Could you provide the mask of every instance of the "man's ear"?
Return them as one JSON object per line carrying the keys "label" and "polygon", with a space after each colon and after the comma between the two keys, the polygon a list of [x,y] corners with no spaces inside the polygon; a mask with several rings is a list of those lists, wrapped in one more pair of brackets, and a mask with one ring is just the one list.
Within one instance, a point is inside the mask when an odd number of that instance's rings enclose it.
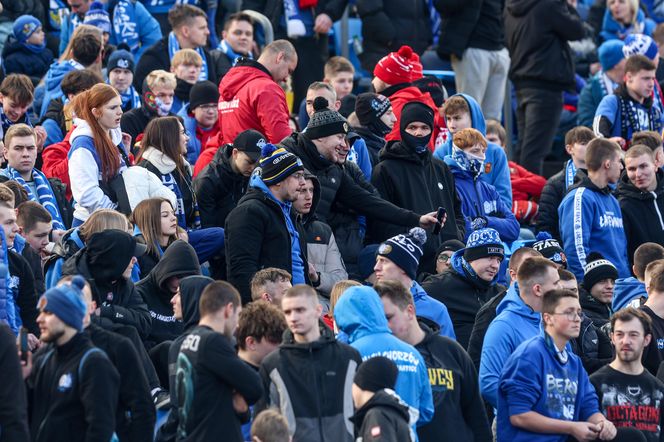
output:
{"label": "man's ear", "polygon": [[341,106],[341,102],[340,100],[336,100],[334,104],[334,108],[336,111],[340,111],[339,110]]}

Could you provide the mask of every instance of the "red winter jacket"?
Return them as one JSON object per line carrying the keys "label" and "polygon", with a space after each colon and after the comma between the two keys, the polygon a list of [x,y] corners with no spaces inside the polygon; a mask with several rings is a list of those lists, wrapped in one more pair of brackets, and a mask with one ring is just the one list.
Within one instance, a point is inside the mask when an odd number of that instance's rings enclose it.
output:
{"label": "red winter jacket", "polygon": [[68,153],[71,147],[69,140],[71,134],[75,127],[73,125],[70,130],[65,136],[63,141],[49,145],[42,152],[42,172],[49,178],[59,178],[66,186],[66,196],[70,201],[72,197],[71,188],[68,170]]}
{"label": "red winter jacket", "polygon": [[419,101],[429,106],[434,111],[434,128],[429,146],[432,151],[434,150],[434,143],[437,138],[441,128],[445,128],[445,124],[444,120],[440,115],[439,111],[429,93],[424,93],[414,86],[409,86],[400,89],[388,96],[391,103],[393,111],[397,119],[391,132],[385,138],[387,141],[400,140],[400,118],[402,109],[408,102],[415,101]]}
{"label": "red winter jacket", "polygon": [[237,135],[241,132],[248,129],[254,129],[265,135],[270,143],[277,144],[292,133],[289,124],[289,112],[285,94],[279,85],[275,82],[267,69],[258,62],[251,60],[242,60],[225,75],[219,85],[220,96],[218,105],[219,115],[219,121],[222,137],[222,144],[232,143]]}
{"label": "red winter jacket", "polygon": [[531,172],[514,162],[510,161],[508,163],[512,188],[513,197],[513,201],[528,200],[532,199],[539,200],[541,193],[546,182],[545,178]]}

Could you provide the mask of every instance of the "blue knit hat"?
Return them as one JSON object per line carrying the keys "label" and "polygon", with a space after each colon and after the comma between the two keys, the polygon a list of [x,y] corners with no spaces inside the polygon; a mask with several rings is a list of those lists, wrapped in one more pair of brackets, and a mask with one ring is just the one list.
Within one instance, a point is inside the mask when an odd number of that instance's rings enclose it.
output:
{"label": "blue knit hat", "polygon": [[426,232],[421,227],[414,227],[406,234],[400,234],[387,240],[378,247],[378,255],[386,257],[393,262],[407,274],[412,279],[416,278],[418,265],[423,253],[423,247],[426,240]]}
{"label": "blue knit hat", "polygon": [[259,161],[260,172],[262,181],[268,186],[274,185],[284,180],[297,171],[303,171],[304,167],[302,162],[299,157],[283,148],[270,144],[265,144],[261,150],[261,157]]}
{"label": "blue knit hat", "polygon": [[498,232],[492,228],[484,228],[473,231],[469,236],[467,240],[465,249],[463,249],[463,257],[468,262],[487,257],[494,256],[504,259],[504,247]]}
{"label": "blue knit hat", "polygon": [[83,320],[87,311],[87,307],[83,295],[82,290],[85,285],[85,280],[80,276],[75,276],[70,283],[59,285],[48,290],[42,296],[39,301],[39,305],[42,311],[49,312],[53,314],[66,324],[79,331],[83,331]]}
{"label": "blue knit hat", "polygon": [[654,40],[649,36],[642,34],[631,34],[624,40],[624,46],[622,50],[625,58],[627,58],[633,55],[641,54],[653,61],[658,57],[658,47]]}
{"label": "blue knit hat", "polygon": [[31,15],[23,15],[14,20],[13,30],[13,34],[16,39],[21,43],[25,43],[36,30],[42,26],[41,22],[35,17]]}
{"label": "blue knit hat", "polygon": [[118,49],[113,51],[109,58],[107,65],[107,72],[109,73],[113,70],[118,68],[130,70],[133,74],[135,66],[134,56],[129,51],[122,49]]}
{"label": "blue knit hat", "polygon": [[625,45],[622,40],[613,39],[603,43],[598,49],[598,57],[603,71],[605,72],[613,68],[625,58],[623,51]]}
{"label": "blue knit hat", "polygon": [[99,2],[93,2],[85,16],[84,20],[84,24],[94,26],[102,30],[102,32],[110,34],[111,32],[111,22],[109,17],[109,13],[104,9],[104,5]]}

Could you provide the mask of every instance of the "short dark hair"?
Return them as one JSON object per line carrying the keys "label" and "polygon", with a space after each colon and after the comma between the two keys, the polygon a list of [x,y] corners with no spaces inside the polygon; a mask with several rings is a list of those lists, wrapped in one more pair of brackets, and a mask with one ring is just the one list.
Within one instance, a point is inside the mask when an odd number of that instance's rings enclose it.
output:
{"label": "short dark hair", "polygon": [[614,313],[610,318],[611,330],[612,334],[615,327],[615,323],[618,321],[623,322],[629,322],[635,318],[639,320],[643,327],[644,332],[644,336],[652,334],[652,319],[644,312],[642,310],[631,307],[626,307]]}
{"label": "short dark hair", "polygon": [[565,138],[565,145],[582,144],[587,144],[596,137],[593,131],[587,127],[583,126],[578,126],[571,129],[566,133]]}
{"label": "short dark hair", "polygon": [[274,283],[282,281],[292,281],[292,277],[290,273],[285,270],[272,267],[262,269],[255,273],[251,281],[251,288],[252,300],[259,300],[261,295],[260,291],[269,283]]}
{"label": "short dark hair", "polygon": [[249,15],[243,12],[237,12],[229,15],[225,20],[223,30],[228,31],[230,27],[233,22],[243,21],[247,22],[253,26],[254,22],[253,18]]}
{"label": "short dark hair", "polygon": [[503,146],[506,142],[507,138],[507,134],[505,129],[499,121],[491,119],[487,119],[486,124],[486,134],[493,134],[497,135],[500,141]]}
{"label": "short dark hair", "polygon": [[9,180],[2,183],[10,189],[14,196],[14,208],[26,201],[29,201],[29,196],[27,192],[23,186],[14,180]]}
{"label": "short dark hair", "polygon": [[555,313],[555,309],[563,298],[571,298],[578,299],[578,295],[574,292],[570,290],[566,289],[554,289],[548,291],[543,294],[542,303],[542,313],[546,313],[551,314]]}
{"label": "short dark hair", "polygon": [[240,295],[236,288],[229,283],[224,281],[215,281],[206,286],[201,295],[199,302],[199,311],[201,317],[208,315],[214,314],[226,307],[230,302],[235,310],[241,303]]}
{"label": "short dark hair", "polygon": [[620,152],[620,148],[618,144],[608,139],[602,138],[596,138],[589,142],[586,150],[585,159],[587,169],[594,172],[600,170],[605,161],[613,159]]}
{"label": "short dark hair", "polygon": [[530,247],[521,247],[514,251],[509,260],[508,267],[509,269],[517,271],[520,266],[525,259],[532,257],[543,257],[543,255],[538,251]]}
{"label": "short dark hair", "polygon": [[546,258],[539,256],[541,257],[531,257],[524,259],[517,271],[517,279],[519,286],[524,290],[528,285],[533,284],[535,279],[543,278],[548,268],[557,269],[557,265],[552,261]]}
{"label": "short dark hair", "polygon": [[61,88],[64,95],[66,98],[70,94],[75,95],[91,88],[96,84],[104,82],[99,74],[89,69],[84,69],[80,70],[74,70],[65,74],[61,83]]}
{"label": "short dark hair", "polygon": [[405,310],[410,305],[414,305],[414,300],[412,295],[410,292],[401,282],[393,280],[381,280],[375,284],[373,288],[381,298],[386,297],[401,310]]}
{"label": "short dark hair", "polygon": [[236,331],[236,338],[238,347],[244,350],[246,347],[246,338],[251,336],[259,342],[266,338],[269,342],[276,343],[281,342],[282,336],[287,326],[284,314],[275,306],[270,303],[263,301],[256,301],[249,304],[240,312],[238,324]]}
{"label": "short dark hair", "polygon": [[664,259],[654,261],[648,264],[646,267],[645,273],[649,273],[650,275],[649,287],[650,289],[660,293],[664,292]]}
{"label": "short dark hair", "polygon": [[302,296],[305,296],[311,299],[314,299],[317,304],[318,302],[318,296],[316,291],[311,286],[304,284],[297,284],[287,290],[282,299],[291,298]]}
{"label": "short dark hair", "polygon": [[563,268],[558,268],[558,274],[562,282],[563,281],[576,281],[576,276],[570,271]]}
{"label": "short dark hair", "polygon": [[48,223],[50,224],[52,220],[50,213],[39,203],[32,201],[26,201],[17,206],[17,223],[25,232],[29,232],[33,230],[38,222]]}
{"label": "short dark hair", "polygon": [[88,33],[84,32],[74,36],[72,40],[72,52],[73,58],[85,67],[92,65],[97,60],[100,55],[102,47],[102,39],[100,35],[95,33]]}
{"label": "short dark hair", "polygon": [[[1,183],[0,184],[0,206],[7,207],[13,209],[16,207],[16,198],[15,194],[9,186],[6,185],[10,182],[6,181]],[[14,183],[19,184],[14,181]]]}
{"label": "short dark hair", "polygon": [[23,74],[11,74],[4,78],[4,79],[0,85],[0,93],[4,96],[16,102],[20,106],[27,106],[31,104],[34,98],[34,86],[29,77]]}
{"label": "short dark hair", "polygon": [[191,20],[197,17],[202,17],[207,19],[205,12],[201,9],[195,6],[188,4],[177,4],[168,11],[168,21],[174,31],[184,26],[190,24]]}
{"label": "short dark hair", "polygon": [[654,131],[640,131],[635,133],[632,137],[632,145],[644,145],[648,147],[653,151],[657,149],[662,147],[662,137],[658,132]]}
{"label": "short dark hair", "polygon": [[640,245],[634,252],[634,272],[638,279],[643,280],[645,276],[645,272],[646,268],[651,262],[664,259],[664,248],[659,244],[651,242],[647,242]]}
{"label": "short dark hair", "polygon": [[651,71],[657,70],[654,62],[644,55],[636,54],[629,57],[626,62],[625,67],[625,74],[630,73],[635,74],[642,70]]}
{"label": "short dark hair", "polygon": [[290,440],[288,424],[285,418],[275,409],[266,409],[258,414],[254,419],[251,428],[251,432],[252,440],[259,440],[265,442],[282,442]]}

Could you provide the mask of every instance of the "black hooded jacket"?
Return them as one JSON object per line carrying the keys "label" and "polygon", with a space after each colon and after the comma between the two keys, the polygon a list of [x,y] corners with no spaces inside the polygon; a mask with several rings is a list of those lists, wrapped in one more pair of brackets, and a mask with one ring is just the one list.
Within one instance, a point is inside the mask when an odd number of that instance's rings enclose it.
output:
{"label": "black hooded jacket", "polygon": [[424,339],[415,346],[425,361],[429,375],[435,411],[433,419],[428,423],[418,428],[417,432],[420,442],[434,442],[448,440],[471,441],[491,441],[491,431],[479,389],[478,376],[472,361],[467,353],[457,342],[439,335],[438,331],[420,322],[420,326],[425,333]]}
{"label": "black hooded jacket", "polygon": [[199,207],[201,223],[203,228],[214,227],[223,227],[229,214],[237,205],[247,190],[249,178],[235,172],[232,167],[231,158],[233,148],[232,144],[226,144],[217,151],[209,165],[200,172],[193,183]]}
{"label": "black hooded jacket", "polygon": [[383,389],[378,391],[360,408],[355,413],[350,419],[354,426],[355,437],[361,441],[383,440],[388,441],[410,441],[409,413],[407,404],[392,390]]}
{"label": "black hooded jacket", "polygon": [[[371,182],[378,190],[383,198],[397,206],[411,210],[417,213],[428,213],[442,206],[447,212],[447,221],[437,237],[428,232],[423,254],[419,264],[418,273],[422,272],[435,273],[436,252],[443,242],[451,239],[464,240],[465,224],[460,201],[457,195],[453,174],[445,163],[434,157],[428,149],[420,155],[402,141],[395,141],[387,144],[380,153],[380,162],[373,170]],[[374,222],[369,225],[373,241],[382,242],[400,233],[406,233],[408,229],[391,223]]]}
{"label": "black hooded jacket", "polygon": [[592,322],[594,326],[600,329],[609,323],[613,311],[610,304],[604,304],[600,302],[589,293],[588,291],[581,287],[579,287],[579,299],[581,307],[584,313]]}
{"label": "black hooded jacket", "polygon": [[372,167],[376,167],[380,160],[379,155],[380,151],[385,147],[386,142],[385,138],[378,135],[373,132],[369,128],[362,126],[355,126],[352,130],[362,138],[365,142],[369,156]]}
{"label": "black hooded jacket", "polygon": [[143,340],[149,335],[151,326],[151,318],[146,304],[136,290],[132,281],[124,278],[122,274],[128,264],[116,259],[114,267],[100,268],[92,268],[88,263],[90,258],[86,247],[67,260],[62,267],[62,275],[82,275],[91,286],[93,298],[97,303],[100,312],[99,316],[93,316],[92,320],[107,329],[113,329],[113,323],[134,326]]}
{"label": "black hooded jacket", "polygon": [[657,186],[653,192],[643,192],[636,188],[629,180],[625,172],[618,183],[616,196],[619,201],[623,218],[623,224],[628,246],[628,256],[631,266],[636,248],[646,242],[654,242],[664,246],[664,171],[658,169],[656,173],[657,177]]}
{"label": "black hooded jacket", "polygon": [[185,241],[177,240],[167,248],[161,259],[148,276],[143,279],[136,284],[136,291],[147,305],[152,321],[151,331],[144,344],[149,348],[162,342],[174,339],[183,332],[183,323],[175,318],[172,306],[170,301],[175,294],[168,290],[165,284],[172,277],[182,278],[194,275],[200,275],[201,270],[195,250]]}
{"label": "black hooded jacket", "polygon": [[116,333],[108,331],[94,324],[90,324],[85,330],[94,345],[104,351],[120,375],[118,406],[116,416],[116,431],[121,441],[140,442],[152,439],[156,417],[155,409],[146,377],[138,355],[131,341],[127,338]]}
{"label": "black hooded jacket", "polygon": [[574,61],[568,42],[581,39],[586,35],[583,23],[575,9],[563,0],[507,0],[504,15],[505,35],[506,45],[509,50],[511,60],[509,76],[516,88],[543,88],[549,90],[574,90]]}

